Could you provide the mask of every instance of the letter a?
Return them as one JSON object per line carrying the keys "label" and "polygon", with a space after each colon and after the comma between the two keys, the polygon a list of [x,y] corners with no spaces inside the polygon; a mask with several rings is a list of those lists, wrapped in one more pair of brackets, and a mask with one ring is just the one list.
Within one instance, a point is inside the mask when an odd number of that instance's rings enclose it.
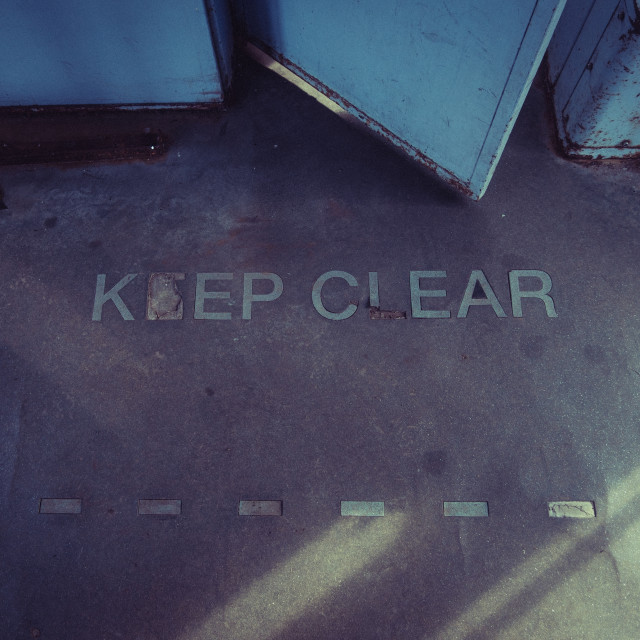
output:
{"label": "letter a", "polygon": [[[470,276],[457,316],[459,318],[466,318],[470,306],[482,306],[487,305],[492,307],[497,317],[502,318],[507,316],[482,270],[473,270]],[[484,298],[474,298],[473,294],[477,283],[481,287],[486,297]]]}

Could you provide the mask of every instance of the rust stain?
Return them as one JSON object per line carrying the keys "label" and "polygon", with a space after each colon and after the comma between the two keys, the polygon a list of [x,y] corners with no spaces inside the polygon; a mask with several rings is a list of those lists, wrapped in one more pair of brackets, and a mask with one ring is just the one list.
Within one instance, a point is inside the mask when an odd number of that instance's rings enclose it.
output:
{"label": "rust stain", "polygon": [[328,202],[328,213],[331,218],[344,219],[352,217],[353,212],[341,202],[335,199],[330,198]]}
{"label": "rust stain", "polygon": [[0,165],[15,165],[73,163],[143,159],[153,159],[164,155],[168,149],[167,138],[160,132],[153,133],[108,135],[88,138],[57,140],[45,140],[27,143],[13,143],[9,141],[0,140]]}
{"label": "rust stain", "polygon": [[314,254],[317,243],[313,241],[308,242],[292,242],[288,243],[278,242],[254,242],[242,244],[240,243],[232,246],[233,249],[247,251],[243,259],[238,262],[238,267],[244,269],[254,269],[256,261],[256,255],[259,255],[261,259],[275,265],[285,256],[293,254],[296,256],[303,254],[305,259],[311,258]]}
{"label": "rust stain", "polygon": [[369,313],[370,319],[392,319],[396,320],[401,319],[407,319],[407,315],[405,311],[389,310],[383,310],[378,307],[373,306],[369,308]]}
{"label": "rust stain", "polygon": [[631,25],[631,29],[629,33],[630,34],[640,35],[640,6],[636,0],[636,11],[634,17],[629,16],[629,20]]}
{"label": "rust stain", "polygon": [[[546,111],[548,124],[554,130],[553,143],[552,147],[555,153],[559,156],[585,166],[593,166],[607,162],[622,163],[640,158],[640,147],[630,145],[630,140],[623,140],[618,144],[581,144],[572,139],[568,129],[570,117],[564,112],[559,120],[554,117],[555,88],[551,78],[547,58],[543,61],[547,104]],[[638,148],[638,153],[631,152],[625,153],[624,157],[603,158],[604,153],[613,148],[628,150]],[[603,133],[601,129],[594,132],[593,136],[602,136]],[[630,117],[631,122],[635,122],[635,117]],[[599,96],[594,96],[594,100],[598,100]],[[636,117],[640,120],[640,116]]]}
{"label": "rust stain", "polygon": [[220,103],[202,102],[191,102],[187,103],[162,103],[157,105],[142,103],[128,103],[116,105],[102,104],[58,105],[0,106],[0,115],[53,114],[69,113],[73,114],[84,113],[105,113],[138,112],[156,113],[164,111],[184,110],[213,111],[224,111],[224,107]]}

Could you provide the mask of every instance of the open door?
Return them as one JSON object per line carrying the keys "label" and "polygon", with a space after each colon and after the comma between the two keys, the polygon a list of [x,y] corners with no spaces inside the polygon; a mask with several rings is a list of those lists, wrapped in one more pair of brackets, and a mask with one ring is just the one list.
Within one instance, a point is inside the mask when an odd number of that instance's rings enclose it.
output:
{"label": "open door", "polygon": [[236,0],[236,6],[249,40],[418,161],[436,171],[441,177],[475,199],[480,198],[486,189],[563,8],[566,0],[469,1],[425,0]]}

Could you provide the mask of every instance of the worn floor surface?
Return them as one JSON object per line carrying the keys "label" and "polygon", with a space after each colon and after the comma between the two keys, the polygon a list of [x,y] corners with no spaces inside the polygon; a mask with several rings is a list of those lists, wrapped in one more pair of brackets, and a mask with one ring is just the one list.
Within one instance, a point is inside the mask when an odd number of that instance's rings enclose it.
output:
{"label": "worn floor surface", "polygon": [[[640,170],[636,164],[583,167],[554,155],[542,92],[532,90],[487,195],[478,203],[467,200],[374,138],[348,125],[272,73],[245,62],[234,102],[226,111],[193,114],[107,115],[102,126],[160,128],[170,141],[165,157],[148,162],[6,167],[0,171],[5,209],[0,211],[0,638],[168,640],[237,639],[595,640],[640,638]],[[549,501],[593,502],[595,518],[549,518]],[[240,500],[282,500],[282,516],[239,516]],[[384,517],[340,516],[340,503],[344,501],[384,501]],[[488,517],[444,516],[444,501],[488,502]],[[139,515],[139,499],[167,499],[179,515]],[[407,319],[370,318],[376,292],[376,272],[381,310],[406,312]],[[81,514],[39,513],[62,505]],[[449,312],[451,317],[429,318],[421,310]],[[41,503],[42,499],[75,499],[80,503]],[[109,296],[128,273],[136,277]],[[543,271],[553,286],[544,294]]]}

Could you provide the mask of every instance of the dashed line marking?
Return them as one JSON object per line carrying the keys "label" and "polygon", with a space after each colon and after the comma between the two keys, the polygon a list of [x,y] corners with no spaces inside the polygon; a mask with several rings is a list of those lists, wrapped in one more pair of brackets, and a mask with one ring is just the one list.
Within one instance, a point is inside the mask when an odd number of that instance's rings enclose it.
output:
{"label": "dashed line marking", "polygon": [[443,504],[444,517],[489,517],[488,501],[477,501],[473,502],[463,501],[445,501]]}
{"label": "dashed line marking", "polygon": [[283,502],[280,500],[242,500],[239,502],[238,513],[241,516],[282,516],[283,512]]}
{"label": "dashed line marking", "polygon": [[41,498],[39,505],[39,514],[80,514],[82,509],[82,499],[58,498]]}
{"label": "dashed line marking", "polygon": [[138,502],[137,509],[138,515],[181,515],[182,501],[177,499],[139,499]]}
{"label": "dashed line marking", "polygon": [[[596,518],[595,501],[565,501],[548,501],[548,516],[552,518]],[[488,501],[444,501],[443,506],[444,517],[489,517]],[[237,513],[241,516],[283,516],[283,500],[240,500]],[[180,515],[182,511],[182,501],[178,499],[138,499],[137,504],[137,515]],[[38,514],[82,514],[82,500],[77,498],[41,498],[39,502]],[[341,501],[341,516],[377,517],[384,516],[384,501]]]}
{"label": "dashed line marking", "polygon": [[596,518],[595,505],[593,501],[552,501],[548,503],[548,513],[549,517],[558,518]]}
{"label": "dashed line marking", "polygon": [[384,516],[384,502],[368,501],[341,501],[341,516],[372,516],[377,517]]}

